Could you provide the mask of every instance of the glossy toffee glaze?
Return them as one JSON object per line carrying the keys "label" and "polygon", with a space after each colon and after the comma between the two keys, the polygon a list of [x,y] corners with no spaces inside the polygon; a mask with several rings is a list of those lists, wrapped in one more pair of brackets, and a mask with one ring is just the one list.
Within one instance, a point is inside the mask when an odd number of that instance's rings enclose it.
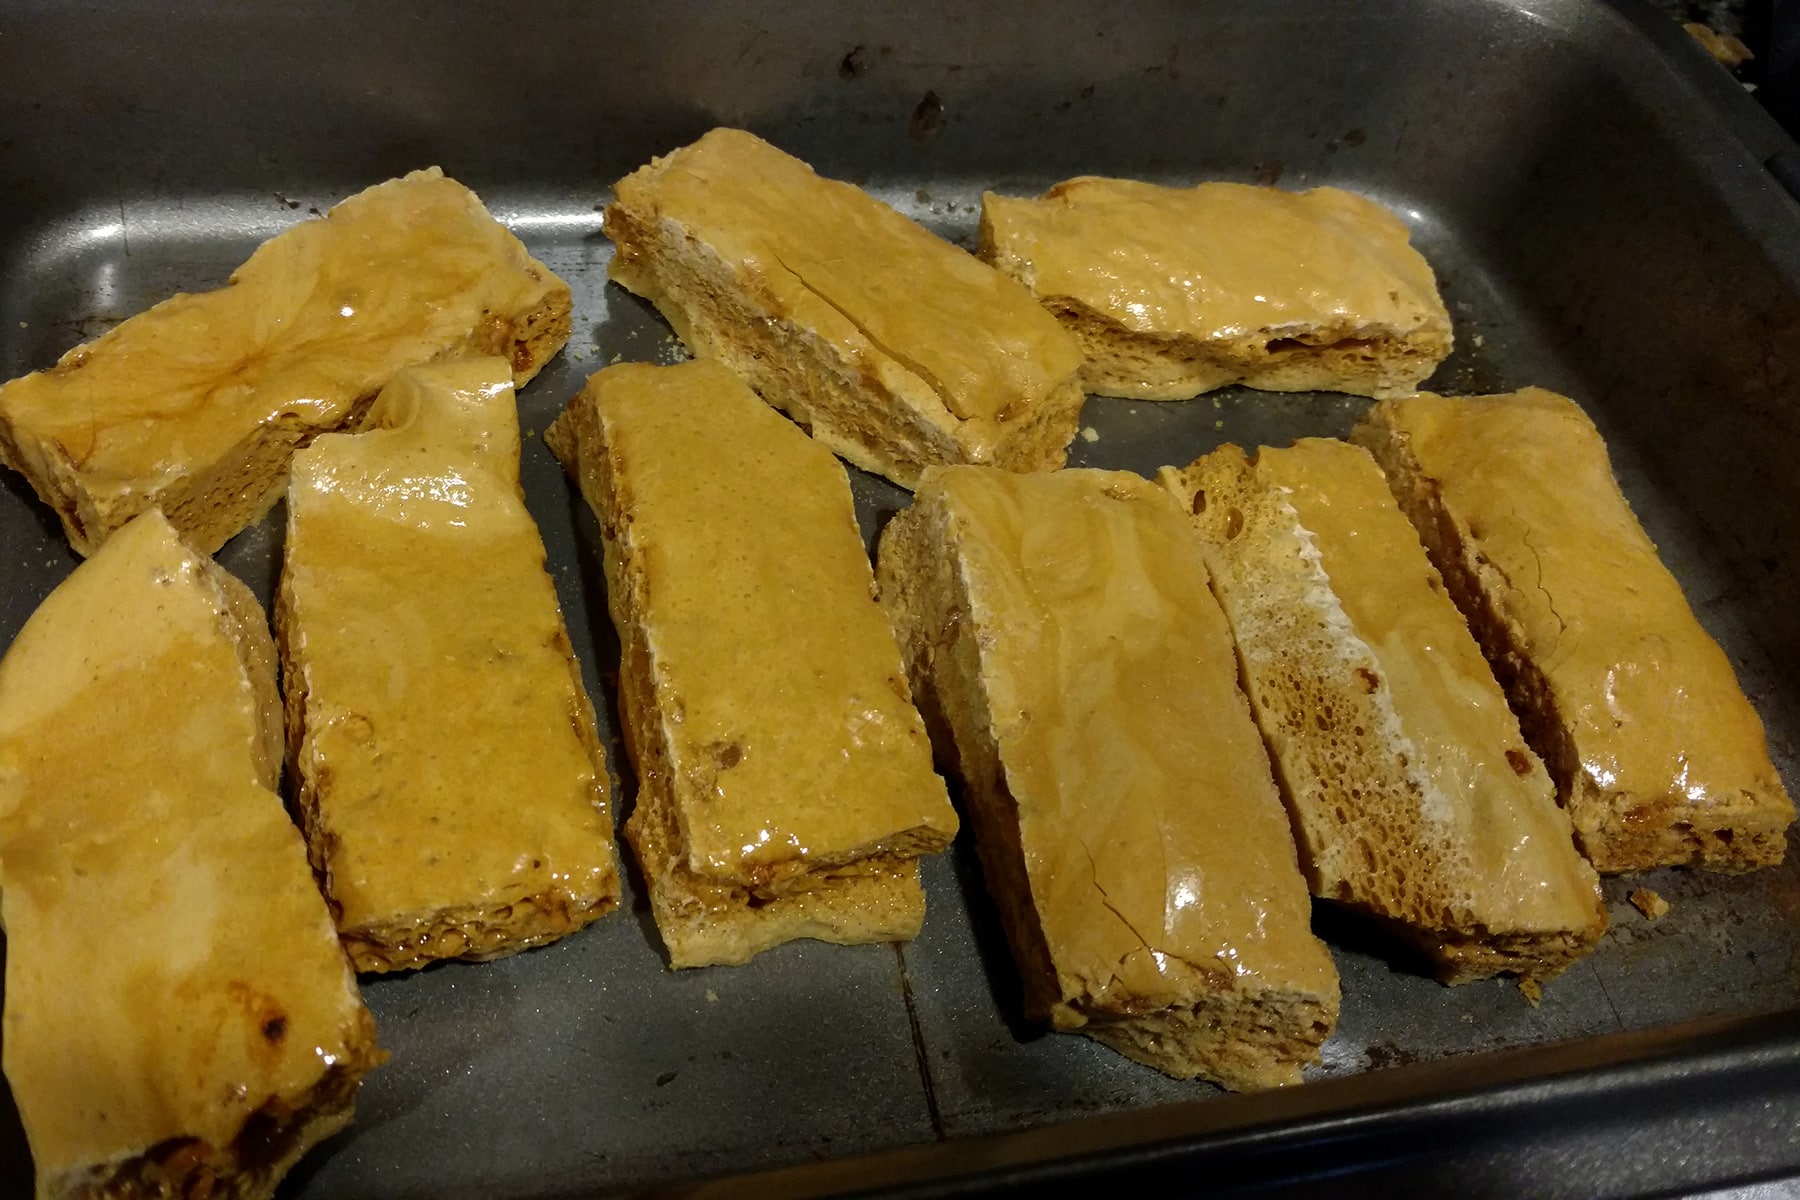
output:
{"label": "glossy toffee glaze", "polygon": [[1023,264],[1027,283],[1041,299],[1068,297],[1136,332],[1189,335],[1202,339],[1276,338],[1328,328],[1337,337],[1402,334],[1430,325],[1449,325],[1429,264],[1410,246],[1407,227],[1388,209],[1352,193],[1325,186],[1301,193],[1232,183],[1206,183],[1190,188],[1171,188],[1128,180],[1083,177],[1060,184],[1039,200],[984,195],[984,220],[999,251]]}
{"label": "glossy toffee glaze", "polygon": [[1355,635],[1379,665],[1404,742],[1408,774],[1419,782],[1424,830],[1445,852],[1441,865],[1454,874],[1453,888],[1484,924],[1496,930],[1578,930],[1593,925],[1599,904],[1598,880],[1575,852],[1569,818],[1557,807],[1550,778],[1520,738],[1517,723],[1463,619],[1436,579],[1413,528],[1394,502],[1379,469],[1365,451],[1340,441],[1309,437],[1286,449],[1261,449],[1253,468],[1285,497]]}
{"label": "glossy toffee glaze", "polygon": [[184,547],[158,512],[133,521],[55,590],[26,625],[0,666],[0,883],[7,940],[5,1070],[32,1146],[39,1182],[123,1164],[171,1139],[196,1138],[216,1150],[232,1146],[252,1113],[302,1108],[333,1067],[363,1073],[375,1058],[370,1022],[307,864],[304,845],[273,790],[276,769],[262,724],[274,718],[245,669],[243,640],[268,636],[236,625],[216,567]]}
{"label": "glossy toffee glaze", "polygon": [[[538,534],[518,486],[520,437],[509,366],[499,358],[476,358],[405,370],[380,393],[363,433],[325,435],[295,457],[290,488],[281,613],[291,706],[298,688],[299,767],[310,838],[346,939],[377,944],[432,935],[435,926],[494,921],[496,939],[513,932],[528,943],[571,931],[612,907],[618,893],[606,774]],[[500,948],[463,929],[472,944],[419,945],[418,953],[486,956]],[[359,969],[415,964],[395,945],[386,964],[358,956]],[[526,916],[535,905],[550,919],[543,929]]]}
{"label": "glossy toffee glaze", "polygon": [[919,497],[945,505],[980,643],[980,669],[1039,919],[1066,997],[1083,997],[1083,1007],[1121,1012],[1150,1011],[1190,1001],[1198,978],[1253,976],[1268,987],[1335,995],[1335,972],[1326,949],[1310,932],[1310,901],[1261,741],[1238,686],[1236,661],[1225,618],[1208,590],[1208,573],[1182,512],[1162,490],[1130,473],[1075,470],[1025,477],[974,467],[928,471]]}
{"label": "glossy toffee glaze", "polygon": [[695,875],[779,891],[804,884],[804,873],[887,853],[907,857],[944,848],[957,824],[908,689],[892,632],[872,596],[873,575],[856,523],[848,479],[836,460],[716,363],[701,361],[670,369],[628,364],[607,369],[591,385],[626,518],[615,531],[642,586],[637,620],[647,640],[683,851]]}
{"label": "glossy toffee glaze", "polygon": [[1508,582],[1498,602],[1527,656],[1544,675],[1592,790],[1604,795],[1670,796],[1689,806],[1739,802],[1745,794],[1785,796],[1768,754],[1762,724],[1738,685],[1728,659],[1694,617],[1682,592],[1618,490],[1601,435],[1573,401],[1538,388],[1507,396],[1450,399],[1428,394],[1387,403],[1422,471],[1434,481],[1444,509],[1465,525],[1478,553]]}
{"label": "glossy toffee glaze", "polygon": [[778,314],[833,341],[850,358],[867,357],[867,371],[904,370],[924,381],[954,417],[979,423],[1014,422],[1068,379],[1081,363],[1080,350],[1019,284],[919,226],[851,184],[820,178],[807,164],[740,130],[718,129],[619,182],[620,203],[652,209],[755,277]]}
{"label": "glossy toffee glaze", "polygon": [[[148,505],[164,489],[226,461],[257,429],[285,421],[309,430],[338,428],[400,368],[471,347],[489,325],[531,312],[562,287],[465,187],[433,168],[376,186],[341,202],[322,220],[307,220],[260,246],[221,289],[172,297],[64,356],[55,366],[0,386],[0,426],[33,481],[71,476],[88,502],[106,510],[135,496]],[[536,371],[536,361],[519,364],[521,381]],[[88,528],[86,536],[97,541],[106,531]]]}

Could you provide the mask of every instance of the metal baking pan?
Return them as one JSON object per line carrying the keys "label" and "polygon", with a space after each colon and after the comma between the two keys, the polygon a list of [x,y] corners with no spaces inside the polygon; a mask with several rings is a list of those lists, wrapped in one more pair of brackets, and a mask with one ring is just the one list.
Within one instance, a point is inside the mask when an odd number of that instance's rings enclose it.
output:
{"label": "metal baking pan", "polygon": [[[0,370],[23,373],[173,291],[218,285],[258,241],[366,184],[433,162],[470,184],[575,291],[576,328],[566,353],[522,394],[525,490],[545,536],[572,635],[607,728],[617,645],[606,618],[593,521],[536,436],[589,372],[615,359],[668,360],[680,351],[652,310],[607,282],[599,209],[616,177],[719,123],[746,126],[968,245],[984,187],[1026,194],[1077,172],[1350,186],[1398,208],[1438,271],[1457,324],[1458,349],[1434,384],[1464,392],[1542,383],[1582,398],[1608,435],[1628,495],[1763,712],[1778,763],[1793,783],[1800,719],[1800,210],[1763,166],[1795,147],[1665,19],[1624,0],[1368,0],[1354,5],[1208,0],[727,4],[669,2],[489,4],[9,3],[0,19]],[[737,969],[667,972],[635,878],[624,911],[557,945],[490,965],[450,964],[366,985],[393,1061],[366,1084],[355,1126],[308,1157],[284,1189],[292,1197],[544,1197],[703,1184],[701,1194],[1018,1191],[1054,1181],[1167,1182],[1261,1195],[1290,1188],[1624,1195],[1694,1188],[1800,1170],[1800,864],[1737,879],[1667,871],[1608,884],[1613,930],[1533,1008],[1506,982],[1443,989],[1352,923],[1318,912],[1344,978],[1343,1021],[1307,1087],[1246,1098],[1164,1078],[1082,1038],[1043,1034],[1021,1022],[1018,982],[966,845],[926,867],[929,917],[918,941],[902,948],[790,944]],[[1229,392],[1183,404],[1089,401],[1073,462],[1150,470],[1215,446],[1347,431],[1362,401]],[[8,472],[0,475],[0,643],[76,562],[45,508]],[[279,514],[228,544],[220,559],[268,595],[279,558]],[[25,1194],[31,1165],[15,1115],[0,1091],[0,1194]],[[896,488],[852,471],[867,530],[906,500]],[[1622,902],[1638,881],[1674,902],[1654,925]],[[615,737],[610,750],[623,810],[633,787]]]}

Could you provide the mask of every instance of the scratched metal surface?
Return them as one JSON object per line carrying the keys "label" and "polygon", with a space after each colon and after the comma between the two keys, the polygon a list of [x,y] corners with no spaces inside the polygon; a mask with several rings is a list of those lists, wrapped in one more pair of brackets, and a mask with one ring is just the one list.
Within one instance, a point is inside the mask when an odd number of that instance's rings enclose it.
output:
{"label": "scratched metal surface", "polygon": [[[1027,193],[1078,172],[1352,186],[1397,206],[1438,271],[1457,323],[1458,349],[1434,383],[1467,392],[1543,383],[1583,398],[1610,437],[1625,490],[1762,710],[1783,773],[1795,775],[1800,625],[1792,615],[1800,486],[1790,467],[1800,434],[1800,213],[1756,169],[1755,122],[1710,115],[1684,63],[1609,6],[1564,0],[1503,0],[1454,6],[1399,0],[1300,13],[1301,5],[1151,4],[1125,15],[1077,0],[1013,9],[839,7],[819,0],[767,17],[707,5],[541,6],[527,47],[516,18],[471,7],[451,26],[420,4],[345,12],[307,8],[0,6],[0,274],[0,370],[22,373],[174,291],[217,286],[257,242],[366,183],[433,161],[466,180],[575,291],[575,332],[567,350],[521,396],[525,491],[542,528],[570,631],[606,728],[623,811],[632,792],[607,686],[619,651],[605,614],[594,523],[536,436],[591,371],[615,359],[669,361],[681,352],[654,311],[604,280],[609,250],[597,211],[615,177],[719,122],[745,124],[968,245],[982,188]],[[907,948],[788,945],[739,968],[668,973],[634,875],[624,911],[559,945],[489,965],[446,965],[365,986],[393,1061],[365,1085],[355,1126],[306,1159],[283,1192],[290,1197],[529,1196],[626,1189],[1216,1095],[1207,1085],[1173,1082],[1078,1037],[1044,1035],[1021,1021],[1018,984],[967,844],[927,865],[928,922]],[[1536,1009],[1502,981],[1446,990],[1338,914],[1317,913],[1344,979],[1343,1020],[1314,1075],[1335,1076],[1460,1055],[1479,1079],[1485,1050],[1800,1004],[1800,866],[1732,879],[1665,871],[1607,883],[1614,926],[1596,952],[1550,986]],[[1149,471],[1219,445],[1346,432],[1363,401],[1231,391],[1179,405],[1090,400],[1071,463]],[[0,645],[75,563],[48,514],[15,474],[0,472]],[[279,562],[280,511],[220,554],[267,599]],[[0,1194],[23,1194],[30,1160],[8,1095],[0,1090]],[[905,493],[851,470],[869,535]],[[1673,912],[1652,925],[1623,901],[1641,883],[1671,899]]]}

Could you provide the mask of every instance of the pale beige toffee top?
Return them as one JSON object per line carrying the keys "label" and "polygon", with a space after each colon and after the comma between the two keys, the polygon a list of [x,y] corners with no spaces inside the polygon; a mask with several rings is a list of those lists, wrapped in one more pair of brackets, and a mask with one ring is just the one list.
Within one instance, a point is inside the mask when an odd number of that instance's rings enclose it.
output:
{"label": "pale beige toffee top", "polygon": [[218,290],[174,296],[66,355],[56,366],[0,386],[0,420],[13,427],[22,455],[42,454],[30,441],[43,440],[65,456],[89,489],[102,492],[152,491],[218,461],[259,425],[293,413],[309,427],[334,428],[398,369],[465,345],[487,314],[528,312],[558,284],[468,190],[433,167],[368,189],[336,205],[324,220],[306,220],[264,244]]}
{"label": "pale beige toffee top", "polygon": [[1074,375],[1083,358],[1076,344],[1018,283],[926,230],[851,184],[821,178],[807,164],[743,131],[720,128],[618,182],[619,203],[655,212],[759,280],[781,316],[833,343],[841,354],[876,372],[898,369],[914,374],[932,389],[952,415],[967,422],[1015,422]]}
{"label": "pale beige toffee top", "polygon": [[406,370],[380,393],[362,433],[324,435],[295,457],[290,485],[283,588],[288,668],[299,668],[307,706],[300,767],[316,785],[329,888],[343,930],[374,930],[459,907],[499,908],[532,897],[562,897],[579,909],[617,897],[617,877],[604,771],[592,753],[591,711],[573,673],[566,633],[539,534],[518,487],[520,436],[508,363],[477,357]]}
{"label": "pale beige toffee top", "polygon": [[1176,189],[1129,180],[1083,177],[1064,182],[1036,200],[985,194],[984,216],[997,252],[1018,264],[1025,282],[1041,298],[1067,297],[1137,333],[1186,334],[1205,340],[1277,338],[1329,328],[1342,337],[1403,335],[1426,327],[1451,328],[1429,264],[1410,244],[1407,226],[1394,214],[1372,200],[1328,186],[1299,193],[1220,181]]}
{"label": "pale beige toffee top", "polygon": [[618,531],[642,583],[641,621],[665,715],[670,777],[684,853],[696,875],[779,892],[806,873],[889,852],[911,856],[943,849],[958,828],[943,782],[933,771],[929,743],[906,684],[898,646],[872,594],[873,578],[844,471],[831,454],[762,402],[724,366],[700,360],[671,369],[627,364],[601,371],[590,384],[627,516]]}
{"label": "pale beige toffee top", "polygon": [[[1261,740],[1238,686],[1234,648],[1186,517],[1167,493],[1133,474],[1084,470],[1021,477],[981,467],[928,468],[918,495],[943,494],[981,647],[981,668],[1009,792],[1017,798],[1020,835],[1035,906],[1065,994],[1102,1009],[1144,1012],[1192,1000],[1197,980],[1249,976],[1269,987],[1336,995],[1336,974],[1328,952],[1310,930],[1310,901]],[[1081,1023],[1065,1004],[1054,1014],[1059,1026]]]}
{"label": "pale beige toffee top", "polygon": [[1465,524],[1480,552],[1509,583],[1499,600],[1503,613],[1520,628],[1525,653],[1548,677],[1558,713],[1582,756],[1580,768],[1602,793],[1682,796],[1691,804],[1736,800],[1743,792],[1786,797],[1769,757],[1762,723],[1739,687],[1727,657],[1694,617],[1683,594],[1617,488],[1602,436],[1578,406],[1566,397],[1536,388],[1492,397],[1448,398],[1427,393],[1386,403],[1413,456],[1437,489],[1444,508]]}
{"label": "pale beige toffee top", "polygon": [[1459,899],[1495,931],[1587,928],[1596,921],[1599,882],[1575,849],[1569,817],[1557,806],[1550,777],[1524,744],[1507,702],[1457,608],[1440,588],[1411,524],[1399,510],[1375,462],[1360,448],[1332,439],[1307,438],[1286,449],[1261,449],[1254,469],[1286,496],[1355,635],[1370,648],[1386,682],[1406,745],[1409,773],[1422,780],[1421,815],[1426,833],[1455,853],[1441,863]]}
{"label": "pale beige toffee top", "polygon": [[276,763],[263,744],[262,715],[214,567],[185,548],[159,512],[132,521],[54,591],[24,627],[0,666],[0,889],[6,933],[5,1070],[29,1139],[40,1182],[129,1160],[172,1138],[199,1138],[218,1148],[232,1145],[249,1114],[265,1104],[298,1105],[334,1064],[371,1065],[373,1031],[295,830],[273,788]]}

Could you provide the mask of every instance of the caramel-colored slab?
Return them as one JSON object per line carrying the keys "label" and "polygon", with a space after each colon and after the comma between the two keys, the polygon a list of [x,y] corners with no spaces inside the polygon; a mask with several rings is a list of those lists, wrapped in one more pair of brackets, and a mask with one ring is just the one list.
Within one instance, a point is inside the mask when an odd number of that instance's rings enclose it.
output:
{"label": "caramel-colored slab", "polygon": [[569,337],[570,290],[491,217],[474,194],[433,167],[371,188],[266,242],[217,290],[173,297],[64,355],[55,366],[0,386],[0,461],[24,473],[45,502],[56,509],[76,550],[90,554],[113,530],[147,507],[159,506],[190,542],[209,553],[265,511],[281,493],[290,457],[315,435],[351,422],[399,368],[454,354],[500,354],[508,359],[519,385],[530,379]]}
{"label": "caramel-colored slab", "polygon": [[987,461],[1027,471],[1060,466],[1083,400],[1074,378],[1081,359],[1077,346],[1016,282],[919,226],[851,184],[822,178],[803,162],[741,130],[717,129],[619,181],[605,224],[617,247],[610,276],[656,303],[690,347],[735,369],[770,403],[789,412],[819,439],[854,463],[909,487],[924,464]]}
{"label": "caramel-colored slab", "polygon": [[295,828],[275,792],[279,722],[268,629],[248,589],[182,544],[166,520],[153,511],[129,525],[50,594],[0,662],[0,910],[6,929],[5,1072],[31,1145],[40,1197],[165,1186],[182,1195],[216,1180],[241,1195],[264,1196],[306,1148],[348,1122],[357,1080],[383,1057]]}
{"label": "caramel-colored slab", "polygon": [[405,370],[384,389],[370,413],[370,432],[326,435],[295,457],[279,614],[297,787],[309,840],[348,949],[360,971],[398,970],[441,957],[490,958],[562,937],[611,910],[619,896],[604,760],[536,529],[518,488],[519,430],[508,363],[486,357]]}
{"label": "caramel-colored slab", "polygon": [[1180,508],[1160,488],[1130,473],[1079,470],[1032,477],[961,466],[926,472],[913,507],[894,519],[882,537],[881,597],[901,634],[915,682],[944,725],[943,757],[959,763],[986,870],[1024,978],[1028,1008],[1058,1028],[1081,1030],[1167,1072],[1251,1087],[1294,1081],[1335,1020],[1338,981],[1329,954],[1310,930],[1311,908],[1288,822],[1244,696],[1227,622],[1208,588],[1208,571]]}
{"label": "caramel-colored slab", "polygon": [[1249,694],[1299,833],[1302,859],[1315,893],[1375,914],[1429,955],[1446,981],[1463,982],[1507,970],[1540,980],[1555,974],[1593,946],[1606,924],[1598,878],[1578,852],[1548,772],[1527,746],[1491,670],[1372,458],[1358,446],[1309,437],[1285,449],[1224,447],[1162,478],[1188,509],[1233,630]]}
{"label": "caramel-colored slab", "polygon": [[1794,808],[1769,757],[1762,723],[1739,686],[1729,660],[1700,624],[1617,487],[1602,437],[1574,401],[1539,388],[1499,396],[1455,398],[1424,394],[1377,405],[1354,434],[1375,453],[1523,716],[1525,730],[1556,776],[1584,850],[1603,873],[1685,862],[1740,871],[1781,861]]}
{"label": "caramel-colored slab", "polygon": [[980,255],[1025,284],[1079,338],[1088,357],[1083,380],[1090,391],[1143,399],[1178,399],[1236,382],[1270,390],[1335,390],[1378,396],[1413,390],[1451,350],[1451,324],[1428,263],[1410,244],[1408,229],[1396,214],[1365,197],[1327,186],[1300,192],[1222,182],[1175,188],[1122,179],[1082,177],[1063,182],[1036,200],[984,194]]}
{"label": "caramel-colored slab", "polygon": [[[602,523],[609,604],[624,647],[619,703],[641,788],[628,830],[650,879],[653,906],[675,965],[741,961],[770,943],[734,932],[722,911],[743,906],[766,918],[766,928],[838,942],[912,937],[923,911],[913,859],[946,847],[958,828],[904,675],[892,632],[872,596],[872,571],[856,523],[847,476],[831,454],[765,405],[725,367],[703,360],[676,367],[618,365],[597,373],[545,438],[575,475]],[[864,880],[881,913],[825,895]]]}

